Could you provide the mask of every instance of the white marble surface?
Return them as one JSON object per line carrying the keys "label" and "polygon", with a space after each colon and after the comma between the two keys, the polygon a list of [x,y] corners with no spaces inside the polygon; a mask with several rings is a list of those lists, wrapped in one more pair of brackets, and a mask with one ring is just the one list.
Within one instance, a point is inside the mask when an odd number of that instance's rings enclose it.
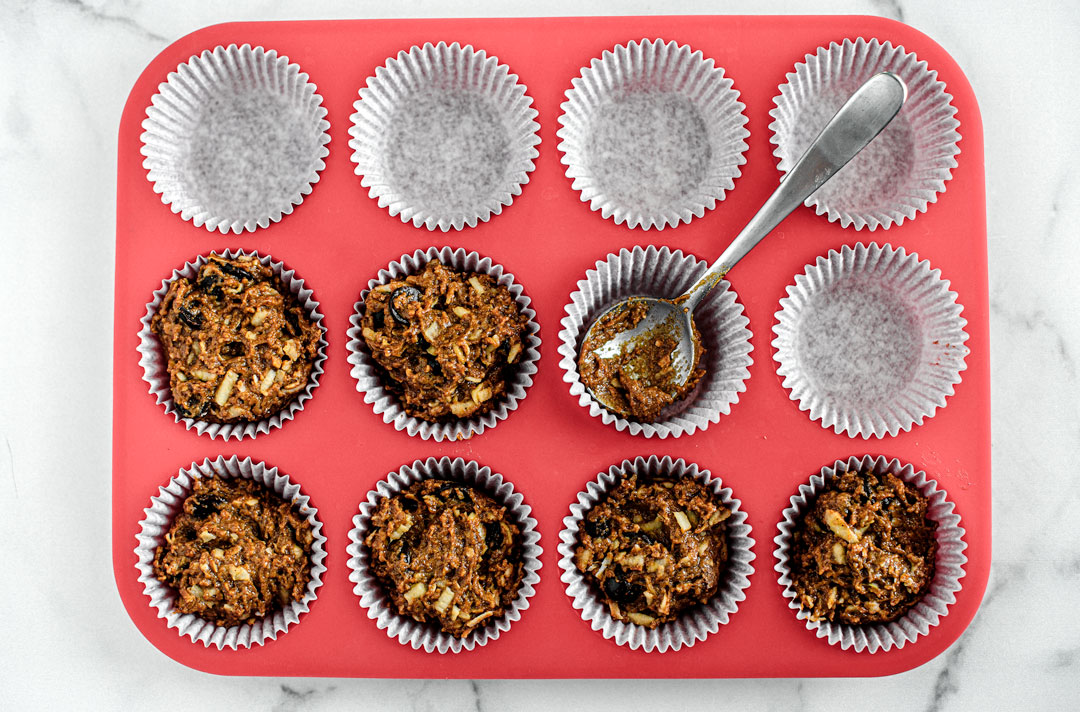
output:
{"label": "white marble surface", "polygon": [[528,5],[475,0],[332,1],[142,2],[138,0],[1,0],[0,7],[0,295],[5,325],[0,350],[0,566],[7,596],[0,636],[0,707],[11,709],[147,707],[161,705],[160,690],[190,689],[190,697],[169,699],[169,707],[317,710],[348,706],[383,710],[606,709],[792,709],[854,708],[952,710],[1074,708],[1080,691],[1080,495],[1080,478],[1072,468],[1080,455],[1080,324],[1076,275],[1080,269],[1080,174],[1067,166],[1080,157],[1076,68],[1080,63],[1080,5],[1070,0],[990,0],[948,4],[935,0],[831,0],[815,4],[814,12],[883,14],[904,20],[932,36],[959,60],[980,99],[986,130],[991,303],[994,490],[994,556],[988,593],[972,626],[946,654],[913,671],[887,679],[658,682],[487,682],[231,679],[194,672],[166,658],[141,637],[122,609],[112,578],[109,542],[111,341],[116,133],[123,103],[140,70],[167,44],[189,31],[222,20],[407,16],[555,15],[810,11],[803,1],[624,0],[618,3],[560,0]]}

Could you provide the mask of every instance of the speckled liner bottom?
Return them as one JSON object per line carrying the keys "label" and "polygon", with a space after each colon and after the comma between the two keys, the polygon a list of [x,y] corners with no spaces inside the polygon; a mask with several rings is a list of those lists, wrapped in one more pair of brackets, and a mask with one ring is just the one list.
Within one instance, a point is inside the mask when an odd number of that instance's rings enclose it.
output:
{"label": "speckled liner bottom", "polygon": [[311,191],[325,165],[330,137],[326,111],[315,87],[297,65],[275,51],[246,45],[204,51],[178,67],[158,89],[144,119],[141,151],[152,187],[175,214],[211,231],[237,233],[265,228],[293,211]]}
{"label": "speckled liner bottom", "polygon": [[776,370],[797,406],[826,428],[854,437],[883,437],[912,429],[944,407],[966,367],[966,320],[948,281],[924,259],[899,247],[857,244],[818,258],[788,288],[773,326]]}
{"label": "speckled liner bottom", "polygon": [[[968,561],[964,551],[967,546],[963,539],[965,531],[960,525],[960,516],[954,513],[954,504],[946,499],[946,493],[922,471],[916,472],[911,464],[903,464],[897,459],[888,460],[883,456],[866,455],[837,461],[831,466],[823,467],[820,474],[811,476],[809,483],[800,485],[798,493],[790,498],[791,505],[784,510],[775,539],[777,563],[775,567],[784,596],[789,599],[789,607],[797,611],[797,619],[806,621],[806,627],[833,645],[839,644],[844,651],[853,647],[856,652],[868,651],[872,653],[899,648],[925,634],[947,614],[949,606],[955,603],[955,595],[962,587],[960,579],[966,576],[962,566]],[[935,575],[924,598],[897,621],[889,623],[860,626],[809,620],[809,612],[801,609],[791,578],[789,563],[791,540],[799,519],[808,506],[823,490],[828,483],[846,471],[872,472],[879,475],[889,472],[918,489],[929,501],[927,516],[938,524],[935,535],[938,547],[935,559]]]}
{"label": "speckled liner bottom", "polygon": [[[316,590],[322,585],[326,538],[322,533],[322,525],[317,516],[317,509],[310,505],[308,496],[300,493],[300,486],[274,468],[247,458],[240,460],[235,456],[228,459],[220,456],[215,460],[206,460],[182,470],[151,499],[151,506],[144,510],[146,517],[139,522],[140,531],[136,536],[138,544],[134,552],[138,560],[136,568],[152,607],[157,609],[159,618],[165,618],[169,628],[176,628],[179,634],[209,647],[249,648],[253,645],[262,645],[284,633],[306,613],[317,596]],[[226,628],[191,614],[182,614],[174,609],[176,591],[155,578],[153,567],[154,557],[175,517],[182,509],[184,500],[193,490],[195,479],[215,476],[226,478],[245,478],[262,484],[285,500],[290,501],[311,526],[314,536],[311,555],[310,579],[304,598],[254,624],[239,625]]]}
{"label": "speckled liner bottom", "polygon": [[[353,590],[360,599],[360,605],[382,630],[405,645],[428,652],[457,653],[493,642],[521,617],[535,591],[534,587],[539,581],[541,547],[537,523],[520,493],[499,474],[473,461],[444,457],[438,460],[432,457],[424,461],[417,460],[382,479],[359,506],[359,513],[353,517],[353,528],[349,531],[348,565],[351,570],[349,578],[355,585]],[[403,491],[413,484],[426,479],[442,479],[463,483],[487,494],[507,509],[507,514],[521,527],[522,539],[523,578],[514,604],[497,620],[480,628],[467,638],[458,638],[443,632],[436,624],[418,622],[408,616],[397,614],[381,583],[370,571],[369,553],[364,541],[370,530],[370,519],[379,501]]]}
{"label": "speckled liner bottom", "polygon": [[319,382],[326,356],[326,330],[322,323],[323,318],[312,292],[296,274],[295,270],[286,269],[283,263],[257,253],[229,249],[215,254],[229,259],[251,254],[264,265],[270,267],[275,275],[288,289],[313,322],[320,327],[322,333],[307,385],[283,410],[267,418],[251,423],[215,423],[183,417],[177,412],[172,396],[167,363],[161,343],[151,329],[151,322],[173,281],[179,278],[195,279],[199,270],[207,261],[207,257],[202,255],[178,269],[155,291],[142,319],[137,350],[140,355],[139,365],[143,368],[143,380],[149,384],[149,391],[165,409],[166,414],[172,414],[178,423],[183,423],[188,430],[195,429],[198,433],[225,440],[251,438],[282,426],[284,422],[293,419],[312,395]]}
{"label": "speckled liner bottom", "polygon": [[872,76],[885,70],[895,73],[907,84],[907,102],[888,127],[840,171],[805,201],[805,205],[844,227],[888,229],[927,210],[928,204],[936,201],[957,164],[955,156],[959,154],[956,109],[936,71],[900,46],[860,38],[819,48],[795,66],[775,98],[770,127],[781,174],[789,172],[821,130],[855,90]]}
{"label": "speckled liner bottom", "polygon": [[[634,461],[626,460],[602,472],[577,495],[577,502],[570,505],[570,515],[564,518],[558,548],[561,577],[574,608],[581,611],[582,618],[607,639],[634,649],[644,648],[645,652],[664,652],[690,646],[716,632],[726,623],[746,596],[745,592],[754,569],[751,563],[755,557],[747,516],[741,509],[741,501],[732,496],[732,489],[723,486],[721,479],[682,460],[652,455],[647,459],[638,456]],[[623,476],[634,473],[649,477],[693,478],[709,488],[732,513],[728,520],[727,540],[728,560],[717,593],[709,602],[683,611],[677,619],[652,629],[616,620],[610,614],[608,607],[575,566],[574,558],[580,525],[587,513],[606,496]]]}
{"label": "speckled liner bottom", "polygon": [[359,93],[349,131],[355,172],[362,177],[361,184],[392,216],[426,229],[459,230],[485,222],[511,204],[530,178],[540,141],[537,114],[523,84],[498,59],[472,47],[442,42],[402,51],[378,68]]}
{"label": "speckled liner bottom", "polygon": [[[431,247],[425,251],[419,250],[380,270],[377,277],[371,280],[355,305],[347,335],[348,362],[352,365],[351,373],[356,382],[356,389],[364,395],[364,401],[373,405],[374,413],[382,415],[384,423],[392,423],[396,430],[406,430],[409,435],[437,441],[469,438],[495,426],[517,408],[533,381],[540,355],[539,326],[531,302],[513,276],[491,260],[460,248],[456,249]],[[446,266],[458,271],[482,273],[491,276],[499,285],[508,289],[522,313],[529,319],[523,339],[524,349],[500,402],[491,410],[484,414],[442,423],[430,422],[407,414],[396,396],[383,386],[383,375],[369,352],[362,335],[363,302],[368,292],[376,286],[422,272],[427,263],[436,259]]]}
{"label": "speckled liner bottom", "polygon": [[559,338],[560,365],[565,372],[562,380],[570,384],[570,392],[589,413],[619,431],[628,430],[631,434],[662,438],[689,435],[719,421],[721,415],[728,414],[745,389],[752,361],[749,322],[729,283],[722,280],[693,314],[706,352],[701,364],[707,373],[687,397],[665,409],[656,423],[642,423],[616,415],[595,400],[580,380],[577,363],[580,347],[592,322],[612,304],[632,296],[654,296],[675,298],[695,284],[707,268],[707,264],[681,252],[650,246],[645,249],[638,247],[609,255],[586,273],[585,279],[579,281],[566,306]]}

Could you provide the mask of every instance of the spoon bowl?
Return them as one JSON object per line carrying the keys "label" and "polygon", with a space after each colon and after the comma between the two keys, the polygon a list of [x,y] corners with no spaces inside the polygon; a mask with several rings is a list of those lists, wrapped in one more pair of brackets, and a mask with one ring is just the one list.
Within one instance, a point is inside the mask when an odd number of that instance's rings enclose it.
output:
{"label": "spoon bowl", "polygon": [[[611,359],[630,351],[631,357],[627,359],[629,375],[634,374],[649,387],[654,387],[670,393],[687,383],[695,366],[700,360],[700,344],[694,335],[695,329],[691,313],[671,300],[654,297],[633,297],[627,300],[615,303],[598,316],[587,333],[586,340],[598,338],[604,325],[618,322],[625,311],[635,311],[641,316],[632,327],[618,331],[603,343],[590,350],[597,359]],[[670,340],[675,342],[670,354],[670,367],[662,370],[651,369],[643,362],[654,356],[657,345]],[[620,413],[624,409],[608,388],[591,388],[592,395],[606,407]],[[637,360],[632,357],[634,351],[638,356]]]}

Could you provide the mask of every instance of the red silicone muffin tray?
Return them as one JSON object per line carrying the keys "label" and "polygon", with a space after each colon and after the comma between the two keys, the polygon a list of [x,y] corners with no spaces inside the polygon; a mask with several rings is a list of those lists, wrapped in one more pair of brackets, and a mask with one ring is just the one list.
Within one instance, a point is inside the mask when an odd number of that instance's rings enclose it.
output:
{"label": "red silicone muffin tray", "polygon": [[[119,130],[114,352],[113,559],[118,591],[133,622],[154,646],[189,667],[222,674],[257,675],[460,678],[854,676],[887,675],[915,667],[944,651],[968,626],[983,596],[990,564],[991,526],[988,302],[982,126],[975,96],[957,64],[937,43],[908,25],[872,17],[684,17],[644,17],[281,22],[224,24],[202,29],[175,42],[152,61],[130,92]],[[693,435],[664,440],[630,436],[593,419],[569,394],[556,350],[564,304],[589,267],[624,246],[666,245],[711,261],[779,183],[767,116],[787,71],[822,44],[860,36],[901,44],[939,72],[959,112],[962,154],[946,190],[925,214],[887,231],[857,233],[800,208],[742,262],[730,278],[753,329],[753,362],[746,391],[721,422]],[[560,578],[556,545],[569,506],[595,474],[624,459],[649,454],[680,456],[721,477],[749,514],[756,557],[747,598],[719,632],[689,648],[661,654],[630,650],[595,633],[571,606]],[[444,455],[473,459],[505,475],[534,510],[544,550],[537,592],[521,619],[495,642],[457,655],[412,650],[376,627],[353,594],[345,550],[353,514],[377,481],[412,460]],[[866,440],[837,435],[801,413],[776,376],[771,331],[784,289],[817,256],[860,241],[887,242],[916,252],[949,279],[964,309],[971,352],[954,397],[929,421],[895,437]],[[899,650],[871,655],[828,645],[796,619],[777,583],[773,542],[781,512],[799,485],[835,459],[867,454],[892,456],[926,471],[948,492],[966,529],[968,564],[955,605],[929,635]],[[362,289],[389,262],[431,245],[461,247],[489,256],[512,273],[534,302],[543,339],[539,372],[520,407],[496,427],[468,440],[438,443],[408,436],[383,423],[354,387],[345,347],[349,316]],[[135,535],[151,496],[180,469],[208,457],[235,454],[275,465],[301,485],[326,527],[328,572],[309,613],[275,641],[253,649],[217,650],[181,637],[156,615],[136,578]],[[716,61],[734,81],[749,118],[748,160],[727,199],[703,217],[674,229],[641,231],[614,224],[581,202],[563,172],[556,133],[561,101],[582,67],[617,43],[656,37],[688,44]],[[140,317],[161,280],[194,256],[230,247],[258,250],[297,270],[321,304],[329,344],[322,382],[294,421],[253,440],[223,442],[185,430],[147,393],[136,351]],[[539,113],[541,153],[524,191],[502,214],[472,229],[447,233],[417,229],[380,209],[353,172],[347,133],[358,90],[387,58],[415,45],[442,40],[482,47],[520,76]],[[141,122],[159,83],[193,54],[232,43],[273,47],[307,72],[325,101],[332,139],[322,178],[294,213],[266,229],[237,236],[209,232],[175,216],[151,189],[140,156]]]}

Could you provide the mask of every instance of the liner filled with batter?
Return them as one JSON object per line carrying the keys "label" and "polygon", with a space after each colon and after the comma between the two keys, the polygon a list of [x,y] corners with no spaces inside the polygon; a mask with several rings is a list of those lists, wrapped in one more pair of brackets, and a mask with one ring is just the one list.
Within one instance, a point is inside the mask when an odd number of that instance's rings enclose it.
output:
{"label": "liner filled with batter", "polygon": [[573,606],[593,628],[620,645],[660,652],[688,647],[721,629],[744,598],[754,557],[750,529],[738,498],[707,471],[679,459],[649,457],[614,465],[585,486],[565,519],[558,547],[562,577]]}
{"label": "liner filled with batter", "polygon": [[314,601],[324,573],[325,541],[316,510],[289,477],[264,464],[236,457],[207,460],[180,471],[152,500],[146,516],[139,524],[136,568],[151,604],[179,634],[208,646],[237,648],[265,644],[298,622]]}
{"label": "liner filled with batter", "polygon": [[527,608],[539,576],[540,539],[530,508],[510,483],[477,462],[445,458],[414,462],[386,476],[360,505],[349,535],[348,564],[360,604],[379,627],[404,644],[431,652],[462,652],[497,639]]}
{"label": "liner filled with batter", "polygon": [[396,611],[417,621],[436,623],[444,632],[457,637],[466,637],[505,613],[516,598],[523,572],[522,565],[521,530],[498,503],[481,491],[449,480],[434,479],[415,483],[402,492],[379,501],[371,518],[371,529],[364,542],[368,548],[372,570],[383,585]]}
{"label": "liner filled with batter", "polygon": [[933,576],[936,547],[934,536],[936,523],[926,518],[927,500],[921,493],[888,472],[880,477],[871,472],[847,471],[830,481],[797,523],[793,536],[791,565],[793,582],[801,607],[810,612],[810,619],[856,624],[894,621],[917,603],[925,593]]}
{"label": "liner filled with batter", "polygon": [[506,382],[522,355],[528,318],[522,315],[510,292],[489,275],[473,272],[457,271],[434,259],[426,264],[422,272],[373,287],[364,301],[361,333],[369,351],[386,375],[385,386],[392,391],[410,416],[434,422],[480,415],[490,411],[506,392]]}
{"label": "liner filled with batter", "polygon": [[625,475],[586,515],[579,530],[579,543],[575,553],[575,566],[597,590],[614,619],[652,628],[675,619],[682,610],[707,602],[715,593],[727,562],[727,521],[732,511],[719,503],[706,487],[692,478],[644,477],[633,473]]}
{"label": "liner filled with batter", "polygon": [[[746,387],[752,361],[749,322],[729,282],[721,281],[695,312],[694,321],[699,333],[699,358],[695,368],[694,384],[681,400],[652,398],[643,392],[641,417],[626,417],[604,406],[585,386],[591,369],[598,378],[618,378],[618,363],[607,369],[592,369],[592,362],[580,367],[589,325],[615,303],[640,296],[673,297],[685,292],[699,280],[707,268],[707,264],[681,252],[650,246],[625,249],[608,255],[586,271],[566,305],[559,335],[560,364],[571,394],[593,416],[621,431],[661,438],[690,435],[719,421],[722,415],[728,414]],[[651,349],[657,358],[657,372],[663,373],[664,349]],[[625,398],[625,385],[619,381],[618,396]]]}
{"label": "liner filled with batter", "polygon": [[776,540],[777,569],[784,596],[808,629],[845,649],[874,652],[903,646],[928,633],[947,612],[960,588],[966,562],[964,532],[953,505],[934,480],[895,459],[867,456],[834,462],[809,479],[784,511]]}
{"label": "liner filled with batter", "polygon": [[268,257],[235,249],[199,257],[178,270],[156,290],[141,323],[139,350],[143,376],[156,400],[179,422],[201,434],[228,439],[250,437],[265,433],[296,416],[319,383],[326,346],[319,304],[296,273]]}
{"label": "liner filled with batter", "polygon": [[382,269],[355,305],[348,332],[349,361],[357,389],[386,423],[424,439],[464,439],[494,426],[516,408],[532,383],[539,355],[539,329],[531,302],[513,276],[487,258],[460,248],[431,248],[408,255]]}

